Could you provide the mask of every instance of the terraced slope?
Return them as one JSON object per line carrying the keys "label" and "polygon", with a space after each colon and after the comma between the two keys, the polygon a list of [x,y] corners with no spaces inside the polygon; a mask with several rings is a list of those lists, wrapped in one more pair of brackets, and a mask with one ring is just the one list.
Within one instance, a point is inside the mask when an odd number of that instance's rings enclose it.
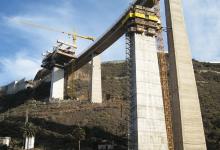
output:
{"label": "terraced slope", "polygon": [[[37,127],[36,142],[36,146],[40,149],[67,149],[75,146],[74,137],[70,135],[73,128],[78,125],[82,126],[86,131],[87,136],[85,141],[83,141],[83,149],[88,148],[89,149],[95,148],[98,141],[104,138],[110,141],[114,141],[118,145],[120,150],[126,149],[127,141],[127,124],[129,108],[126,89],[127,81],[125,62],[111,62],[102,64],[102,80],[104,105],[90,104],[87,96],[88,86],[86,86],[86,82],[88,83],[88,75],[83,79],[73,78],[78,81],[74,88],[78,89],[78,93],[76,97],[81,94],[86,96],[81,96],[82,100],[81,102],[69,99],[62,103],[46,104],[43,100],[48,96],[49,84],[45,83],[35,90],[23,91],[15,95],[12,95],[0,98],[0,119],[2,120],[0,123],[0,136],[11,136],[13,139],[13,145],[16,147],[22,147],[22,135],[20,128],[24,123],[25,117],[25,113],[28,107],[29,113],[29,120]],[[220,149],[220,64],[202,63],[203,62],[194,61],[194,66],[201,105],[203,120],[204,124],[208,149],[213,150]],[[80,73],[89,73],[88,69],[78,73],[78,76],[84,75]]]}

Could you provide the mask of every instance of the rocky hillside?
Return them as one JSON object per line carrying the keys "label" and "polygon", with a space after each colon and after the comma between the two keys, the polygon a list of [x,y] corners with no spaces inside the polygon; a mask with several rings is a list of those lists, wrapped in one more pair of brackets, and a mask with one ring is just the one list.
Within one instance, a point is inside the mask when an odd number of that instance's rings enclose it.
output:
{"label": "rocky hillside", "polygon": [[[0,98],[0,109],[1,113],[0,132],[0,136],[10,136],[13,138],[12,145],[15,147],[22,147],[22,135],[20,128],[24,123],[25,117],[25,113],[28,107],[29,116],[29,120],[33,123],[37,130],[36,137],[36,146],[40,149],[71,149],[75,144],[73,139],[70,134],[75,126],[79,125],[85,129],[86,133],[86,139],[83,143],[83,149],[95,149],[98,142],[104,138],[109,141],[113,142],[119,147],[115,148],[121,150],[126,149],[127,143],[127,124],[129,108],[129,103],[127,99],[126,89],[127,79],[126,66],[124,62],[111,62],[102,64],[102,80],[104,104],[100,105],[96,104],[90,104],[88,98],[88,90],[89,86],[88,82],[89,76],[88,66],[77,73],[77,76],[69,76],[68,82],[69,86],[69,91],[67,95],[68,100],[66,100],[62,103],[58,103],[48,104],[42,101],[47,97],[50,86],[47,82],[36,89],[32,90],[19,92],[15,95],[6,96]],[[202,63],[203,62],[194,61],[194,66],[199,94],[208,148],[210,150],[215,150],[220,149],[220,68],[220,64]],[[77,93],[72,92],[71,96],[71,88],[75,89]],[[70,87],[70,83],[74,83],[74,86]],[[76,101],[76,98],[80,98],[81,101]]]}
{"label": "rocky hillside", "polygon": [[202,111],[203,121],[205,129],[206,138],[209,150],[215,150],[220,149],[220,64],[202,63],[203,62],[194,61],[194,66],[196,78],[198,89],[200,102]]}

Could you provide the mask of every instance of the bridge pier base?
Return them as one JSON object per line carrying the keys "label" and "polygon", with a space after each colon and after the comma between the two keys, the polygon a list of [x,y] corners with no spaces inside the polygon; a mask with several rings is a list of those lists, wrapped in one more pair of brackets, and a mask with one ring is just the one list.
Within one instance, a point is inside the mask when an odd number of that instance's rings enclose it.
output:
{"label": "bridge pier base", "polygon": [[130,51],[131,89],[131,112],[130,136],[129,145],[130,149],[135,150],[167,150],[168,148],[167,135],[166,130],[164,110],[163,100],[160,79],[159,69],[155,37],[147,36],[143,34],[132,33],[130,36],[131,45],[130,47]]}
{"label": "bridge pier base", "polygon": [[63,100],[64,98],[64,69],[59,68],[55,66],[54,66],[52,70],[51,77],[51,82],[50,97],[50,102],[53,99],[59,99]]}
{"label": "bridge pier base", "polygon": [[90,91],[91,95],[91,102],[94,103],[102,103],[102,94],[101,77],[101,60],[99,55],[93,55],[92,58],[93,56],[91,63],[92,70],[91,73],[91,87]]}

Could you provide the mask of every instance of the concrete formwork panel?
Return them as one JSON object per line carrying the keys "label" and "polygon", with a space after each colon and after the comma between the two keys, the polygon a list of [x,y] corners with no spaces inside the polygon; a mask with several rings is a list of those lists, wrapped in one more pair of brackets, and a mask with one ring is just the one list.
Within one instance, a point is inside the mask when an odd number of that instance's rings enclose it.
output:
{"label": "concrete formwork panel", "polygon": [[51,82],[50,97],[52,99],[64,99],[64,70],[60,68],[56,67],[54,67],[52,71],[51,78]]}
{"label": "concrete formwork panel", "polygon": [[101,77],[101,60],[99,55],[95,56],[95,54],[92,59],[92,60],[91,64],[92,63],[91,67],[92,65],[91,78],[91,102],[94,103],[102,103],[102,94]]}
{"label": "concrete formwork panel", "polygon": [[160,78],[158,61],[155,37],[151,37],[144,35],[139,34],[135,34],[131,36],[132,44],[130,54],[131,52],[131,62],[132,66],[131,71],[131,122],[130,131],[130,149],[135,150],[167,150],[168,148],[167,135],[166,131],[164,110]]}
{"label": "concrete formwork panel", "polygon": [[167,25],[172,30],[168,30],[168,35],[170,70],[170,74],[171,96],[171,100],[173,112],[173,124],[174,138],[175,150],[206,150],[206,145],[203,126],[199,101],[197,89],[190,50],[187,34],[186,32],[181,0],[165,0],[166,11],[166,15]]}

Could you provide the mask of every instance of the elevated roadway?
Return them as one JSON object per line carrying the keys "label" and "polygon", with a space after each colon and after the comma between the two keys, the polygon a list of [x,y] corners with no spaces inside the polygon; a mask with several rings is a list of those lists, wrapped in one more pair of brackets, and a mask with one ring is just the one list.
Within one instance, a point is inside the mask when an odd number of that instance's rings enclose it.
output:
{"label": "elevated roadway", "polygon": [[125,12],[111,28],[105,33],[99,39],[95,41],[95,43],[86,50],[82,54],[77,57],[77,59],[72,61],[65,66],[68,67],[73,67],[73,70],[76,70],[80,68],[91,60],[93,55],[97,55],[100,54],[113,44],[116,41],[126,32],[126,25],[125,25],[127,17],[129,14],[132,8],[137,5],[146,7],[151,8],[156,4],[157,0],[135,0],[137,1],[133,2]]}

